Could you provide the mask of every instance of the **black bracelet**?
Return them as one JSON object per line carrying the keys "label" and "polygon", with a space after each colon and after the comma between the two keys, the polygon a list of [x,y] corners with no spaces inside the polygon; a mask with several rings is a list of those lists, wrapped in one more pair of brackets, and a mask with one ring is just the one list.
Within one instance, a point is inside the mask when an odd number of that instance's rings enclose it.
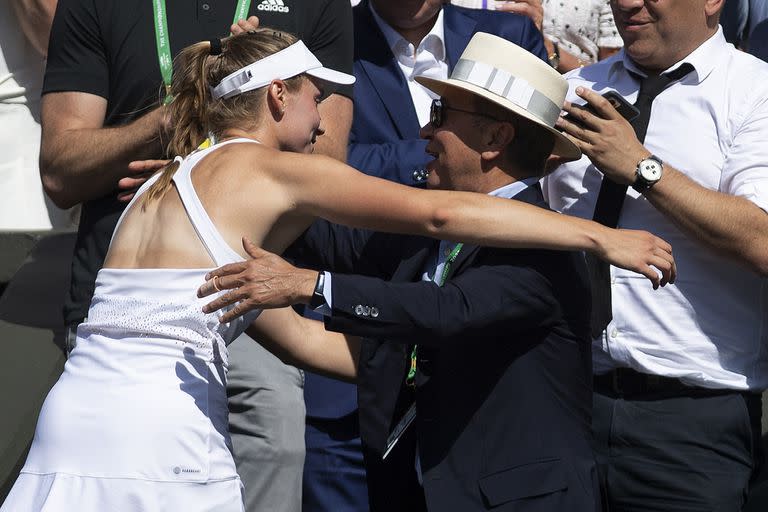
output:
{"label": "black bracelet", "polygon": [[313,310],[318,308],[326,303],[325,298],[323,293],[324,283],[324,272],[320,271],[316,282],[312,297],[310,299],[308,306]]}

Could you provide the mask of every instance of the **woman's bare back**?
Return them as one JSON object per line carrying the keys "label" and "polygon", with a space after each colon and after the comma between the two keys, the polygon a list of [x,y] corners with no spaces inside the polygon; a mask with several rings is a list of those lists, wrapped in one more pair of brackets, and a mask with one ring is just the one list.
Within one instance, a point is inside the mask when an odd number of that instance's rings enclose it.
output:
{"label": "woman's bare back", "polygon": [[[261,172],[261,162],[280,158],[280,151],[241,139],[204,150],[205,154],[194,166],[191,172],[192,185],[206,213],[228,246],[243,258],[247,257],[242,247],[241,239],[244,235],[256,244],[279,254],[298,236],[303,232],[312,220],[310,216],[291,212],[291,204],[281,188],[267,173]],[[209,268],[215,265],[190,221],[175,182],[162,197],[145,204],[140,197],[130,205],[116,231],[104,264],[105,268]]]}

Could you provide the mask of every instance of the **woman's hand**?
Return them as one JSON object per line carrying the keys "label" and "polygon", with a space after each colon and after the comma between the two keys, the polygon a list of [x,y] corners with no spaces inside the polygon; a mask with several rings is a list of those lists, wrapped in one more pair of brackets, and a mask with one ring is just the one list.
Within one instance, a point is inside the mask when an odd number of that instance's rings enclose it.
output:
{"label": "woman's hand", "polygon": [[676,276],[676,268],[671,245],[662,239],[646,231],[634,230],[605,228],[604,236],[598,241],[599,248],[595,251],[595,255],[615,266],[636,272],[645,276],[652,282],[654,290],[669,283],[674,283]]}

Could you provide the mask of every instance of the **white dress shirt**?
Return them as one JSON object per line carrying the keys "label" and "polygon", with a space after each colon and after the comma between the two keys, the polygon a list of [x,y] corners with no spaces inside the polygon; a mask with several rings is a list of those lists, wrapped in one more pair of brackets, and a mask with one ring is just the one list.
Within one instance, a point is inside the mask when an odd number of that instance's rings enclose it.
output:
{"label": "white dress shirt", "polygon": [[373,16],[384,36],[406,80],[420,125],[424,127],[428,122],[431,102],[439,96],[415,81],[415,76],[424,75],[437,79],[448,79],[448,68],[444,40],[443,10],[441,9],[435,24],[417,47],[410,43],[380,17],[371,4],[369,4]]}
{"label": "white dress shirt", "polygon": [[[619,221],[619,227],[649,230],[672,244],[678,272],[676,283],[654,291],[648,281],[638,274],[611,266],[613,319],[594,347],[594,372],[601,373],[615,367],[630,367],[645,373],[681,378],[687,384],[711,388],[762,390],[768,388],[768,281],[733,261],[718,255],[683,232],[630,187]],[[648,150],[705,188],[745,198],[768,211],[768,65],[745,53],[735,50],[719,31],[670,70],[687,61],[696,70],[667,89],[655,99],[644,144]],[[562,212],[591,219],[602,176],[586,157],[560,167],[543,182],[550,206]],[[580,85],[602,93],[614,89],[631,102],[635,102],[640,84],[628,71],[643,74],[622,51],[612,58],[565,75],[569,82],[569,100],[581,102],[572,91]]]}

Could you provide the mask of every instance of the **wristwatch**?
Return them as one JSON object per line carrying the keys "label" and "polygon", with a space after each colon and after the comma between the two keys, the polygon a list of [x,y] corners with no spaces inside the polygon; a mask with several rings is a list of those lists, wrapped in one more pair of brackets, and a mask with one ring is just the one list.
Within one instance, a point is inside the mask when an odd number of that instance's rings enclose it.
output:
{"label": "wristwatch", "polygon": [[557,42],[553,42],[553,53],[548,56],[548,61],[550,65],[553,69],[557,69],[560,63],[560,55],[559,46]]}
{"label": "wristwatch", "polygon": [[313,293],[313,294],[308,304],[309,307],[314,310],[325,304],[324,288],[325,272],[321,271],[320,270]]}
{"label": "wristwatch", "polygon": [[649,189],[659,181],[663,174],[663,163],[660,158],[654,155],[648,157],[643,159],[638,162],[635,173],[635,181],[631,186],[639,192],[643,193]]}

